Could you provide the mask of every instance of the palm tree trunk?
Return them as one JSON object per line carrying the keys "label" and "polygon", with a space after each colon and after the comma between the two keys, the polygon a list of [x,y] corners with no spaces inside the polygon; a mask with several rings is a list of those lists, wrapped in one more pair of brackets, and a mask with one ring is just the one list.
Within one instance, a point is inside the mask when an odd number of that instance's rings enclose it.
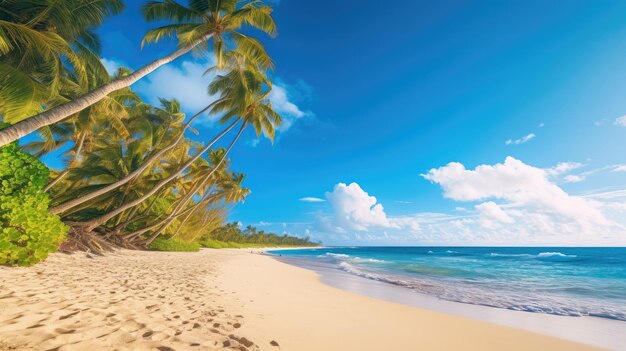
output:
{"label": "palm tree trunk", "polygon": [[150,230],[158,227],[162,225],[167,222],[169,222],[165,226],[169,225],[173,220],[180,216],[188,213],[193,211],[197,207],[193,206],[179,213],[175,213],[173,212],[163,219],[154,224],[148,226],[137,230],[133,232],[125,234],[123,237],[124,240],[131,240],[136,237]]}
{"label": "palm tree trunk", "polygon": [[[181,229],[184,225],[195,212],[195,209],[194,211],[190,211],[183,219],[177,228],[173,235],[174,237],[177,236]],[[209,198],[205,196],[204,198],[199,201],[199,203]],[[215,195],[213,196],[211,196],[211,198],[217,196]],[[208,192],[207,195],[209,194]]]}
{"label": "palm tree trunk", "polygon": [[[171,181],[181,175],[183,171],[204,154],[212,146],[209,144],[197,153],[174,173],[160,182],[152,189],[140,197],[127,203],[116,209],[85,223],[84,230],[88,233],[98,226],[104,223],[115,216],[128,209],[141,203],[165,186]],[[225,157],[242,133],[247,124],[244,121],[238,133],[226,152],[223,158],[214,170],[221,165]],[[235,125],[231,125],[230,129]]]}
{"label": "palm tree trunk", "polygon": [[37,130],[42,127],[56,123],[100,101],[110,93],[129,86],[161,66],[170,62],[190,51],[198,45],[208,40],[212,35],[208,34],[193,43],[154,61],[128,75],[106,84],[80,97],[69,102],[55,107],[0,130],[0,146],[3,146]]}
{"label": "palm tree trunk", "polygon": [[68,166],[62,173],[45,187],[44,191],[48,191],[68,174],[75,163],[80,153],[81,153],[84,142],[87,133],[83,133],[78,144],[74,154],[74,156],[72,160]]}
{"label": "palm tree trunk", "polygon": [[[167,152],[175,147],[182,139],[185,131],[193,120],[194,119],[209,108],[209,106],[195,115],[188,121],[180,135],[175,141],[152,156],[138,168],[134,171],[130,173],[125,177],[107,186],[83,196],[66,202],[53,207],[48,210],[52,213],[57,214],[62,213],[74,207],[91,200],[96,197],[120,187],[127,183],[137,176],[144,172],[151,164]],[[207,147],[210,147],[233,128],[237,122],[236,120],[211,141]]]}
{"label": "palm tree trunk", "polygon": [[[246,122],[244,122],[236,137],[235,137],[222,157],[218,163],[207,176],[203,180],[200,184],[205,183],[222,164],[226,158],[226,157],[240,136],[246,126]],[[161,228],[154,233],[146,240],[145,245],[146,246],[150,245],[161,233],[164,230],[170,225],[173,220],[173,218],[164,224]],[[179,209],[185,206],[186,204],[192,196],[188,196],[180,202],[172,213],[173,215]],[[194,208],[190,213],[194,211],[201,203],[207,199],[208,191],[203,198],[195,205],[190,208]],[[195,190],[189,194],[193,195],[197,190]],[[178,216],[183,213],[175,215]],[[186,212],[186,210],[182,212]]]}
{"label": "palm tree trunk", "polygon": [[[131,240],[140,235],[154,228],[158,227],[169,220],[173,220],[183,214],[178,214],[179,210],[182,208],[182,204],[186,204],[188,199],[190,199],[211,176],[210,173],[201,181],[194,185],[188,193],[184,196],[181,199],[176,205],[170,214],[164,219],[156,223],[130,233],[126,234],[121,237],[125,240]],[[153,201],[150,205],[151,205],[155,202]],[[136,206],[132,208],[138,208]],[[186,213],[186,211],[183,212]]]}

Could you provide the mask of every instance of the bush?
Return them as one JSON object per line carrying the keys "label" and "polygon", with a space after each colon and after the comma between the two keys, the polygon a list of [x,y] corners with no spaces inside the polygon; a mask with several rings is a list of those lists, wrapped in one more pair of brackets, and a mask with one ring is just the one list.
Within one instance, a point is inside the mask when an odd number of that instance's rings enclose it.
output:
{"label": "bush", "polygon": [[149,249],[157,251],[164,251],[187,252],[197,252],[200,248],[200,244],[193,242],[186,242],[180,241],[170,238],[165,238],[159,237],[151,243]]}
{"label": "bush", "polygon": [[279,247],[279,245],[262,244],[252,243],[247,243],[227,242],[219,241],[211,239],[205,239],[199,242],[202,247],[209,248],[217,249],[226,248],[258,248],[275,247]]}
{"label": "bush", "polygon": [[41,162],[34,157],[20,150],[15,142],[0,148],[0,264],[28,266],[36,263],[46,258],[48,254],[57,250],[59,246],[65,239],[68,229],[61,221],[59,217],[48,212],[49,196],[44,190],[49,174],[48,168]]}

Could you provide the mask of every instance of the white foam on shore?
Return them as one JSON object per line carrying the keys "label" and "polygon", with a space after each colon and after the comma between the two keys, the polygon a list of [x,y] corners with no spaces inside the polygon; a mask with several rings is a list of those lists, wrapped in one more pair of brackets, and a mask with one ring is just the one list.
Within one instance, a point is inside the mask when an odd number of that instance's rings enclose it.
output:
{"label": "white foam on shore", "polygon": [[322,282],[341,289],[381,299],[468,318],[475,319],[515,328],[524,329],[529,331],[609,349],[618,350],[625,350],[626,340],[626,322],[602,318],[584,316],[580,317],[549,314],[498,308],[444,300],[428,294],[420,293],[418,289],[410,290],[400,282],[390,282],[372,273],[363,272],[346,262],[341,263],[343,270],[338,270],[334,267],[317,262],[313,264],[309,261],[291,258],[285,259],[281,258],[282,261],[318,272]]}

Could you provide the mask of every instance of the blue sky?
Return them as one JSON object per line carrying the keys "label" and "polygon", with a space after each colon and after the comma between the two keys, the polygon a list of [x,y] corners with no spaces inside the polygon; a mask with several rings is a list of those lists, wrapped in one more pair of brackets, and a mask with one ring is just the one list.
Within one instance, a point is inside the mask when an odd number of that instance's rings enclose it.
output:
{"label": "blue sky", "polygon": [[[626,245],[626,117],[626,64],[626,3],[618,1],[395,1],[392,6],[380,1],[338,1],[325,8],[315,1],[282,0],[274,6],[280,33],[274,40],[260,36],[276,63],[274,103],[289,122],[273,145],[250,134],[232,150],[233,168],[246,173],[251,195],[231,212],[230,220],[256,225],[266,230],[311,236],[328,244],[396,245],[423,244],[478,245]],[[127,0],[127,10],[100,28],[106,64],[136,68],[174,49],[173,42],[139,48],[142,37],[150,27],[139,14],[140,1]],[[153,102],[159,96],[181,98],[189,114],[208,100],[203,89],[208,79],[198,76],[211,60],[186,55],[133,86],[145,98]],[[220,129],[208,118],[200,123],[201,139],[207,140]]]}

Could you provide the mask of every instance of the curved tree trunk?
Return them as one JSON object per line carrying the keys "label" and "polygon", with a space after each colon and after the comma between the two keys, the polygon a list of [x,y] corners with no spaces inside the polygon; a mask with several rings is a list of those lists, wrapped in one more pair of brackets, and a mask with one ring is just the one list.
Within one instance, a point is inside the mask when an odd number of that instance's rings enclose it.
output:
{"label": "curved tree trunk", "polygon": [[154,224],[148,226],[126,234],[122,238],[125,240],[131,240],[146,232],[150,230],[158,227],[165,224],[165,226],[169,225],[172,221],[178,217],[192,212],[197,208],[197,204],[179,213],[175,213],[173,212],[163,219]]}
{"label": "curved tree trunk", "polygon": [[[181,229],[184,225],[195,212],[195,209],[194,211],[190,211],[183,219],[177,228],[173,235],[174,237],[177,236]],[[199,202],[199,203],[208,199],[210,198],[205,196]],[[211,198],[217,196],[217,194],[210,197]],[[196,205],[193,206],[196,207]]]}
{"label": "curved tree trunk", "polygon": [[[246,126],[246,122],[244,122],[239,131],[235,137],[226,150],[226,151],[220,160],[206,177],[206,178],[202,180],[201,185],[208,181],[211,177],[220,167],[226,158],[226,157],[237,141]],[[173,218],[167,222],[160,228],[149,237],[145,244],[147,246],[151,244],[174,220]],[[195,192],[190,196],[180,203],[172,213],[176,212],[176,210],[184,207],[191,198]],[[206,195],[205,198],[201,200],[195,205],[190,208],[196,209],[202,201],[206,200]],[[175,216],[179,216],[178,214]]]}
{"label": "curved tree trunk", "polygon": [[[165,186],[171,181],[179,177],[183,172],[187,168],[207,151],[211,148],[211,143],[198,152],[189,160],[184,164],[174,173],[160,182],[152,189],[140,197],[136,199],[126,203],[118,208],[94,219],[90,221],[82,223],[86,232],[92,231],[93,229],[126,210],[141,203]],[[243,123],[237,135],[231,144],[224,156],[224,158],[230,149],[241,134],[246,126],[246,122]],[[230,126],[228,130],[234,126],[234,124]],[[221,134],[225,134],[226,130]]]}
{"label": "curved tree trunk", "polygon": [[213,35],[209,34],[191,44],[152,62],[128,75],[106,84],[78,98],[66,103],[50,109],[5,128],[0,131],[0,146],[3,146],[37,130],[42,127],[56,123],[100,101],[110,93],[129,86],[161,66],[170,62],[190,51],[195,47],[206,41]]}
{"label": "curved tree trunk", "polygon": [[[91,200],[96,197],[118,188],[127,183],[145,171],[153,162],[157,160],[167,152],[174,148],[184,137],[184,133],[194,119],[207,110],[210,106],[195,114],[189,121],[188,121],[178,138],[174,142],[162,149],[152,156],[138,168],[123,178],[107,186],[92,192],[86,195],[66,202],[53,207],[48,210],[52,213],[57,214],[62,213],[74,207]],[[210,147],[234,127],[237,121],[235,121],[228,127],[211,141],[208,146]]]}
{"label": "curved tree trunk", "polygon": [[[180,210],[181,204],[194,195],[204,181],[208,180],[209,177],[206,177],[200,182],[192,187],[192,188],[176,205],[174,209],[165,219],[147,227],[122,235],[123,240],[130,240],[149,230],[157,227],[164,223],[168,220],[174,216],[177,216],[177,212]],[[155,198],[145,211],[140,215],[127,221],[126,226],[134,221],[134,220],[145,217],[145,213],[149,212],[149,208],[156,202],[156,195]],[[121,231],[119,226],[113,230],[119,235]],[[136,205],[133,209],[137,209]]]}

